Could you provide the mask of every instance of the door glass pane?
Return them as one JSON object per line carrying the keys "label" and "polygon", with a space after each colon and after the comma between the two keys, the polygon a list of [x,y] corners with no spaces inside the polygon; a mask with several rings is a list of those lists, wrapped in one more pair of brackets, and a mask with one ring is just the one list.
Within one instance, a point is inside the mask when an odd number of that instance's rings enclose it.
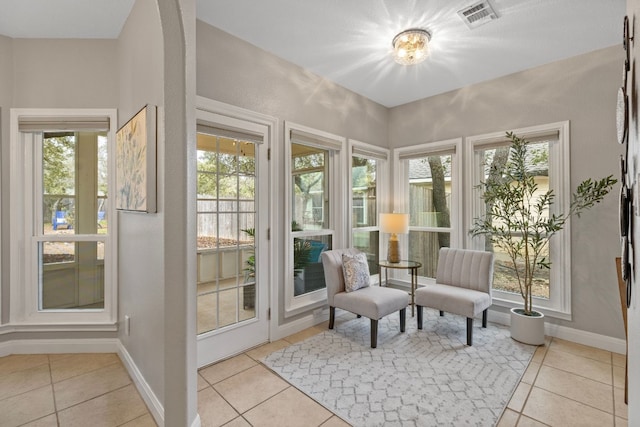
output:
{"label": "door glass pane", "polygon": [[255,237],[256,194],[255,143],[199,133],[197,139],[197,257],[198,333],[205,333],[238,323],[255,317],[257,272],[256,268]]}
{"label": "door glass pane", "polygon": [[94,241],[76,240],[80,236],[108,234],[108,197],[107,138],[105,133],[85,132],[47,132],[42,135],[41,196],[42,221],[37,228],[47,238],[44,242],[39,238],[35,240],[39,274],[39,309],[104,309],[104,289],[105,245],[103,237],[96,237]]}
{"label": "door glass pane", "polygon": [[[484,249],[494,253],[494,272],[493,289],[514,293],[520,292],[515,275],[514,265],[509,256],[501,249],[491,243],[490,239],[486,237]],[[530,143],[527,147],[527,170],[534,178],[538,186],[539,194],[546,192],[549,187],[549,141]],[[478,158],[483,159],[484,180],[488,179],[491,174],[501,174],[506,164],[510,154],[510,146],[476,150],[480,154]],[[536,267],[532,289],[533,296],[549,299],[550,275],[550,269]],[[547,245],[543,250],[542,254],[545,258],[550,259],[550,249]],[[530,202],[533,206],[538,199],[534,197]],[[490,212],[491,206],[485,206],[485,212]],[[548,216],[549,212],[543,212],[543,216]],[[499,221],[495,218],[494,222]]]}

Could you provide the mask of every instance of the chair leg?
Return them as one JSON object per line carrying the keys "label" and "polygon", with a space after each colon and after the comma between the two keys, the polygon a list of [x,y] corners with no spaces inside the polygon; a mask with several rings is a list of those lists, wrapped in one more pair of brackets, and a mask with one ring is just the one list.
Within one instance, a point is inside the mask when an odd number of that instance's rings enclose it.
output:
{"label": "chair leg", "polygon": [[482,320],[482,327],[485,328],[487,327],[487,313],[488,309],[486,309],[483,311]]}
{"label": "chair leg", "polygon": [[372,319],[371,320],[371,348],[376,348],[377,346],[378,325],[378,320]]}
{"label": "chair leg", "polygon": [[444,316],[444,311],[440,310],[439,313],[439,314],[441,317]]}
{"label": "chair leg", "polygon": [[401,332],[405,332],[406,326],[406,308],[404,308],[400,310],[400,330]]}
{"label": "chair leg", "polygon": [[417,327],[419,330],[423,329],[423,307],[419,305],[416,305],[417,313]]}
{"label": "chair leg", "polygon": [[335,328],[334,327],[335,313],[335,307],[331,306],[330,307],[330,313],[329,324],[328,328],[331,329]]}
{"label": "chair leg", "polygon": [[473,318],[467,318],[467,344],[468,346],[472,346],[473,323]]}

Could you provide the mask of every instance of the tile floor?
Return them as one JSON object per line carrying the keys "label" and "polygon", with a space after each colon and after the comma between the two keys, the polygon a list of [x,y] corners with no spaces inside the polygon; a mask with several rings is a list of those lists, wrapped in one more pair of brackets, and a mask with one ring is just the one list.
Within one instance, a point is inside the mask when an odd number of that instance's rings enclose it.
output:
{"label": "tile floor", "polygon": [[497,427],[527,426],[600,427],[613,426],[618,427],[627,426],[627,406],[624,402],[625,360],[623,355],[578,344],[556,338],[548,338],[546,345],[539,347],[515,391]]}
{"label": "tile floor", "polygon": [[[0,427],[19,426],[39,427],[58,426],[114,426],[139,427],[156,426],[116,354],[51,355],[14,355],[0,358]],[[624,403],[624,356],[550,337],[546,345],[538,348],[497,427],[524,426],[617,426],[627,426],[627,407]],[[336,427],[349,425],[261,365],[259,360],[267,354],[325,330],[326,323],[198,370],[198,409],[203,427],[218,426],[309,426]]]}
{"label": "tile floor", "polygon": [[102,426],[149,427],[156,425],[117,354],[58,354],[12,355],[0,358],[0,427],[27,426],[32,427],[87,426],[97,427]]}

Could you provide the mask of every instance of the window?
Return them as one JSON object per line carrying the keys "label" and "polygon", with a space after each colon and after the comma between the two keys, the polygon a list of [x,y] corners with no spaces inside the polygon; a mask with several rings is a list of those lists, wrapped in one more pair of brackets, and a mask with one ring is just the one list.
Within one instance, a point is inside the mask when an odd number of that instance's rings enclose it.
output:
{"label": "window", "polygon": [[378,262],[380,258],[380,250],[378,217],[382,210],[381,206],[385,193],[385,187],[383,183],[388,181],[388,151],[384,149],[357,141],[349,141],[351,148],[351,167],[350,171],[351,183],[351,215],[350,219],[351,229],[351,240],[350,247],[355,247],[367,255],[370,274],[375,275],[379,274]]}
{"label": "window", "polygon": [[35,187],[42,187],[42,196],[37,199],[35,210],[43,213],[37,217],[37,228],[32,235],[38,264],[38,310],[75,310],[104,308],[104,251],[109,219],[105,209],[108,202],[107,193],[107,138],[105,132],[45,132],[34,137],[34,150],[39,168],[35,170],[37,179]]}
{"label": "window", "polygon": [[114,323],[116,314],[116,290],[114,268],[115,253],[114,236],[116,224],[113,205],[109,196],[113,191],[113,158],[114,132],[110,125],[115,122],[115,112],[110,110],[56,110],[50,111],[13,109],[11,113],[12,137],[11,145],[12,157],[17,160],[11,167],[12,184],[11,242],[16,258],[15,266],[25,266],[11,271],[11,319],[16,322],[51,323],[61,322],[88,323]]}
{"label": "window", "polygon": [[[401,196],[395,201],[396,211],[409,213],[409,234],[403,243],[402,252],[407,254],[404,258],[422,263],[422,267],[418,270],[419,280],[423,283],[435,277],[440,247],[460,247],[461,225],[460,220],[460,206],[461,182],[459,170],[461,138],[398,149],[394,153],[398,171],[396,175],[398,184],[396,193]],[[409,279],[405,272],[401,272],[404,281]]]}
{"label": "window", "polygon": [[340,157],[343,153],[344,139],[330,134],[287,122],[285,129],[286,141],[285,145],[286,157],[289,161],[285,172],[289,178],[287,184],[287,191],[289,195],[288,244],[289,251],[287,266],[289,273],[286,284],[285,312],[289,315],[297,313],[326,301],[326,286],[321,258],[321,253],[341,244],[336,231],[342,228],[343,191],[339,190],[345,183],[339,172],[341,163]]}
{"label": "window", "polygon": [[[522,129],[514,130],[517,135],[526,138],[530,143],[527,165],[529,172],[534,176],[541,192],[551,188],[556,196],[553,208],[566,212],[569,201],[569,189],[568,122]],[[534,306],[545,313],[564,319],[570,319],[571,312],[570,297],[570,268],[566,268],[570,260],[570,233],[568,225],[552,239],[548,248],[548,256],[551,261],[551,270],[541,269],[533,290]],[[508,140],[503,132],[494,134],[477,136],[468,139],[469,159],[471,163],[468,168],[471,172],[470,191],[471,196],[468,223],[471,224],[474,218],[484,214],[487,208],[481,204],[479,184],[486,179],[492,165],[500,171],[500,166],[505,164],[510,153]],[[508,258],[483,237],[479,237],[470,241],[470,247],[494,252],[495,257],[493,293],[494,302],[500,305],[511,307],[521,303],[520,291],[512,278],[513,274]]]}

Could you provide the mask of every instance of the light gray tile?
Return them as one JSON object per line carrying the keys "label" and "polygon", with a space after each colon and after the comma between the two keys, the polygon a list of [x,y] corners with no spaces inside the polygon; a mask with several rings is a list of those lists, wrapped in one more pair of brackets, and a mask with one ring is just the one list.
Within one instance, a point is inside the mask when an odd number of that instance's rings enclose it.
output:
{"label": "light gray tile", "polygon": [[285,390],[250,410],[243,415],[249,422],[252,426],[275,427],[318,426],[331,418],[333,414],[295,388],[290,387]]}
{"label": "light gray tile", "polygon": [[241,414],[290,386],[277,375],[271,372],[261,365],[257,365],[218,383],[213,386],[224,398],[228,402]]}

